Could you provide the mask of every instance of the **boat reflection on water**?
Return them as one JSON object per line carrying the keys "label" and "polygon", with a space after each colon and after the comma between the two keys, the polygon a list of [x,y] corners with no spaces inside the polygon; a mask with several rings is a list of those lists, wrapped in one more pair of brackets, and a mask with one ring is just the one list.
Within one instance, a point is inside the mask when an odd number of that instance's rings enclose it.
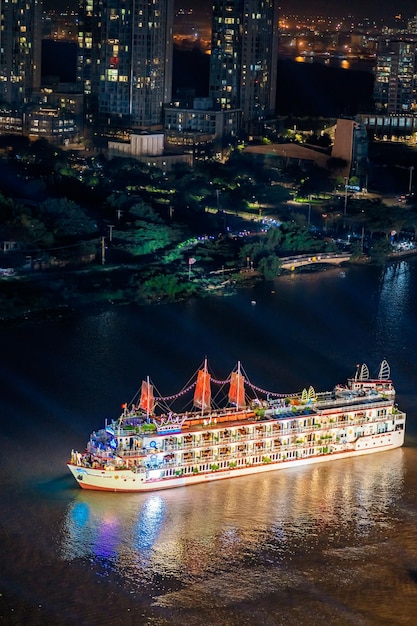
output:
{"label": "boat reflection on water", "polygon": [[[62,558],[66,561],[85,558],[120,576],[133,591],[149,586],[148,593],[160,596],[201,580],[216,580],[216,585],[221,585],[222,572],[241,571],[248,559],[261,566],[267,553],[269,566],[293,565],[298,557],[302,557],[303,568],[307,567],[312,552],[325,554],[329,547],[329,535],[332,550],[353,550],[361,549],[380,536],[381,528],[388,536],[398,522],[396,504],[403,494],[405,449],[399,449],[379,454],[327,464],[290,469],[210,484],[197,485],[192,489],[177,489],[154,493],[124,494],[78,491],[66,514],[62,531]],[[181,595],[181,602],[186,602],[186,595]]]}

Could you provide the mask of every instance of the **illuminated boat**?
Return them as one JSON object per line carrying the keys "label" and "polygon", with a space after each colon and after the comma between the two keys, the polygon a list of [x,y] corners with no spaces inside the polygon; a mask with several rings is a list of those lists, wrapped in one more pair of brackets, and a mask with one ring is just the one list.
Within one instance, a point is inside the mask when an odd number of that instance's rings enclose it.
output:
{"label": "illuminated boat", "polygon": [[[140,391],[130,404],[123,403],[121,417],[106,424],[103,429],[92,433],[85,452],[72,451],[68,467],[79,485],[84,489],[128,492],[157,490],[182,486],[373,453],[400,447],[404,443],[406,414],[398,409],[388,364],[383,360],[377,378],[370,378],[366,365],[358,366],[355,376],[348,379],[346,386],[338,385],[330,392],[316,393],[312,387],[294,395],[269,392],[250,383],[239,363],[227,380],[216,380],[210,375],[206,360],[194,380],[179,393],[168,397],[157,396],[149,379],[143,381]],[[166,404],[193,394],[191,411],[176,413]],[[224,408],[217,408],[212,397],[212,385],[227,389],[223,396]]]}

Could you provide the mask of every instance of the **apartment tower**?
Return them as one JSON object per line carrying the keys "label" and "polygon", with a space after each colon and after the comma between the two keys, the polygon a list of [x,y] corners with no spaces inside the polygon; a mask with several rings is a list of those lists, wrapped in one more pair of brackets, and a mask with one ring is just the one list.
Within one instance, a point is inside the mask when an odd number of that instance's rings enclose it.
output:
{"label": "apartment tower", "polygon": [[90,121],[98,122],[102,131],[117,129],[149,131],[161,129],[163,105],[171,100],[172,82],[172,58],[173,0],[80,0],[79,12],[78,63],[78,80],[82,83],[87,99]]}
{"label": "apartment tower", "polygon": [[30,101],[33,92],[39,90],[41,73],[41,0],[0,0],[0,101],[12,107],[19,108]]}
{"label": "apartment tower", "polygon": [[383,38],[379,39],[375,72],[374,93],[375,106],[378,112],[389,114],[398,114],[412,111],[416,106],[416,81],[415,77],[416,69],[417,38],[408,36],[401,38]]}
{"label": "apartment tower", "polygon": [[213,0],[212,35],[209,92],[216,106],[223,110],[242,109],[242,128],[248,133],[256,133],[260,131],[265,120],[275,115],[277,80],[278,16],[278,0]]}

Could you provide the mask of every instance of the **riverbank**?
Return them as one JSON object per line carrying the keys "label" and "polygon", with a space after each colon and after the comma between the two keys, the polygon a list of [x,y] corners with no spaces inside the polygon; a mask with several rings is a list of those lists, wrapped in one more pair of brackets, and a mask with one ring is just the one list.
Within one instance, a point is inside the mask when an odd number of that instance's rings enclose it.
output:
{"label": "riverbank", "polygon": [[[120,305],[134,303],[143,306],[168,303],[193,298],[201,299],[213,296],[223,297],[232,295],[241,289],[250,288],[264,279],[258,270],[247,268],[224,269],[207,273],[183,272],[170,276],[156,276],[155,289],[147,289],[142,270],[134,266],[94,266],[83,270],[45,271],[41,270],[1,277],[0,311],[0,322],[5,323],[45,320],[70,315],[79,310],[104,308],[109,305]],[[317,273],[326,270],[329,266],[319,262],[320,253],[310,255],[314,261],[309,265],[282,270],[282,274],[305,273]],[[404,250],[393,251],[387,259],[387,263],[417,255],[417,246]],[[370,265],[370,257],[363,256],[343,262],[340,267],[347,265]]]}
{"label": "riverbank", "polygon": [[181,279],[182,288],[169,293],[145,294],[141,289],[143,284],[137,271],[124,267],[111,268],[96,268],[89,270],[59,273],[40,272],[22,277],[14,276],[2,281],[2,288],[0,296],[0,322],[5,323],[43,320],[69,315],[81,310],[105,308],[109,305],[121,305],[135,303],[139,306],[147,306],[170,303],[191,298],[202,299],[213,295],[221,297],[232,295],[240,288],[249,288],[262,279],[261,273],[253,270],[233,272],[226,280],[223,274],[212,275],[206,278]]}

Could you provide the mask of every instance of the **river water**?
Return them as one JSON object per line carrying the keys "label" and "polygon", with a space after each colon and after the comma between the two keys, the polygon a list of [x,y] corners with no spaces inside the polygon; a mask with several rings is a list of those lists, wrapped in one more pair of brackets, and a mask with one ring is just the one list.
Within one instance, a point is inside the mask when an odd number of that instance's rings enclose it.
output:
{"label": "river water", "polygon": [[[0,574],[0,623],[8,626],[137,625],[323,625],[414,625],[417,602],[417,340],[416,310],[417,258],[378,269],[354,267],[282,278],[242,291],[235,296],[156,307],[111,307],[56,320],[0,328],[1,341]],[[100,428],[104,420],[119,414],[121,404],[131,399],[145,376],[150,375],[162,395],[172,395],[184,385],[207,355],[212,375],[224,380],[240,359],[252,384],[283,394],[312,386],[318,391],[328,390],[354,373],[356,364],[365,362],[374,374],[383,358],[389,361],[400,407],[408,413],[406,444],[403,449],[357,458],[148,494],[110,494],[81,491],[64,465],[72,448],[83,449],[91,430]]]}

